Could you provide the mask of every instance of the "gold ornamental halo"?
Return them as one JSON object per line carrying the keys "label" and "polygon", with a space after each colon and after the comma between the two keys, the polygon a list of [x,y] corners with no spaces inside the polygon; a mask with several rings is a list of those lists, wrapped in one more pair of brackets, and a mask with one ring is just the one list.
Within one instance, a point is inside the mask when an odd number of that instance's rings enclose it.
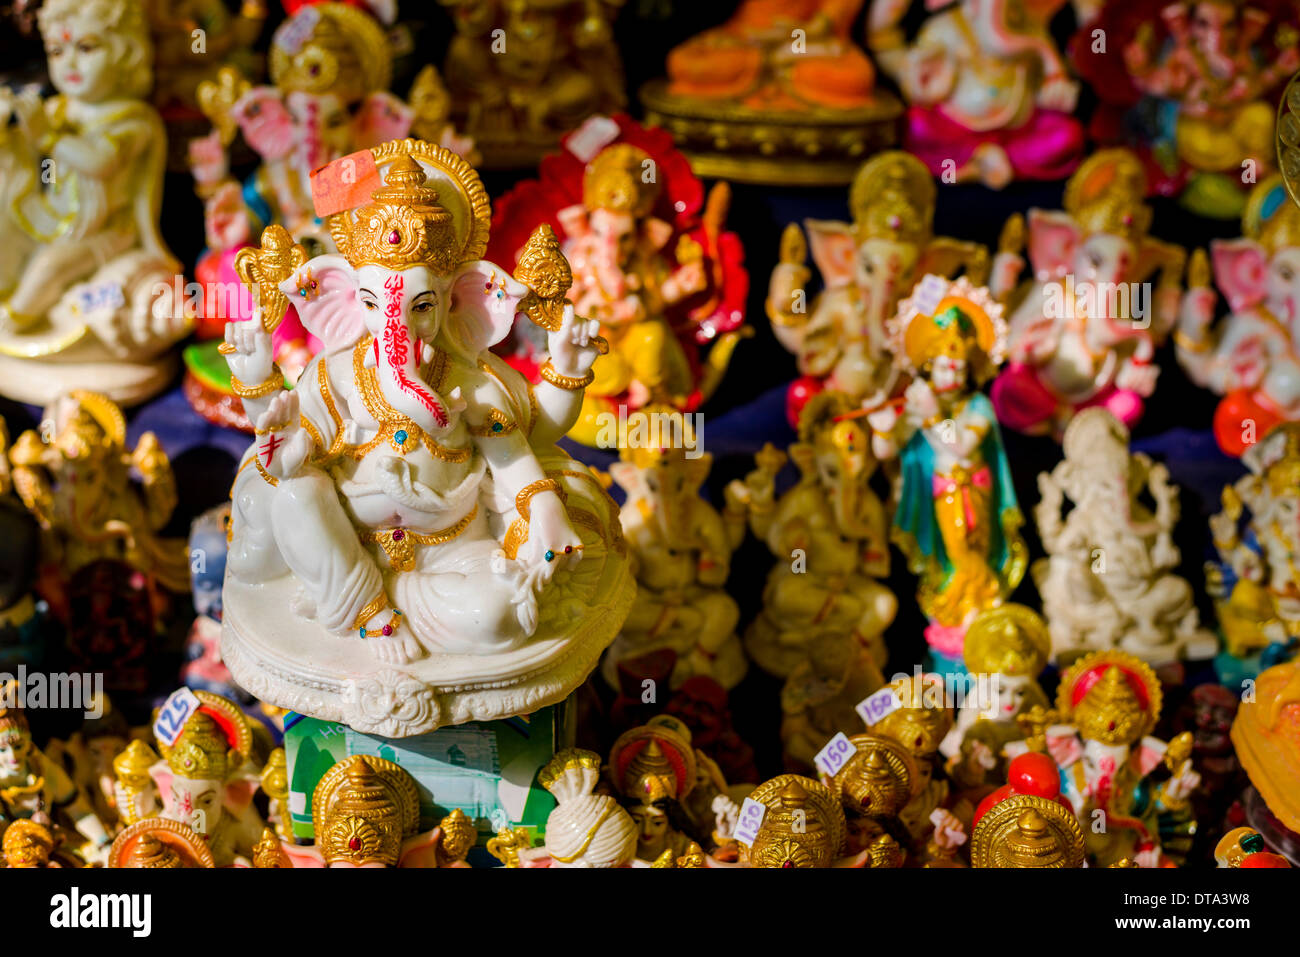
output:
{"label": "gold ornamental halo", "polygon": [[[298,90],[311,93],[336,93],[349,102],[360,99],[371,92],[387,90],[392,81],[392,57],[384,31],[368,13],[342,3],[326,2],[303,8],[277,30],[270,46],[269,71],[272,82],[283,90]],[[287,49],[283,42],[284,31],[305,15],[319,17],[310,34],[295,51]]]}
{"label": "gold ornamental halo", "polygon": [[1038,614],[1026,606],[1014,603],[1006,603],[980,613],[969,626],[963,648],[963,656],[971,673],[1035,677],[1042,671],[1050,657],[1051,641],[1047,625]]}
{"label": "gold ornamental halo", "polygon": [[[1057,709],[1063,722],[1073,723],[1084,737],[1113,745],[1124,744],[1131,745],[1150,732],[1159,718],[1163,702],[1161,683],[1150,665],[1133,655],[1117,649],[1108,649],[1090,653],[1076,660],[1063,674],[1058,688]],[[1147,699],[1145,706],[1140,702],[1135,684],[1140,685]],[[1091,682],[1081,695],[1077,693],[1083,681]]]}
{"label": "gold ornamental halo", "polygon": [[1074,812],[1056,801],[1033,795],[1012,795],[989,808],[974,827],[971,836],[971,862],[973,868],[1078,868],[1083,866],[1085,853],[1083,830]]}
{"label": "gold ornamental halo", "polygon": [[[486,251],[492,217],[489,197],[475,169],[459,155],[441,146],[412,138],[384,143],[370,149],[378,168],[390,170],[383,186],[375,190],[371,201],[357,209],[333,214],[327,223],[340,253],[355,267],[373,262],[392,269],[425,264],[445,275],[463,264],[481,259]],[[398,233],[398,242],[392,243],[392,232]]]}
{"label": "gold ornamental halo", "polygon": [[855,175],[850,188],[849,203],[857,243],[873,238],[885,238],[921,245],[930,238],[937,191],[933,177],[927,167],[912,154],[899,150],[888,150],[865,162]]}
{"label": "gold ornamental halo", "polygon": [[1101,232],[1120,236],[1136,241],[1146,234],[1152,220],[1152,209],[1143,203],[1147,189],[1146,175],[1140,159],[1130,149],[1116,147],[1098,151],[1084,161],[1068,180],[1061,205],[1087,233]]}
{"label": "gold ornamental halo", "polygon": [[1296,73],[1288,83],[1279,102],[1276,126],[1276,145],[1278,164],[1281,176],[1293,204],[1300,204],[1300,73]]}
{"label": "gold ornamental halo", "polygon": [[[215,860],[206,840],[187,825],[181,822],[161,817],[151,817],[130,825],[118,834],[111,845],[107,864],[107,868],[178,866],[196,868],[215,868]],[[135,857],[134,852],[140,844],[151,838],[164,853],[169,852],[180,860],[179,864],[132,862]]]}

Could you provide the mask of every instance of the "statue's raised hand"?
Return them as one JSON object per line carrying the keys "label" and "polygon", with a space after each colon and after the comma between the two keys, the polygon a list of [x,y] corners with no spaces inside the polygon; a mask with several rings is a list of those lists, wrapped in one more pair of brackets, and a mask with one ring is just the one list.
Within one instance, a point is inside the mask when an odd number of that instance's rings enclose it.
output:
{"label": "statue's raised hand", "polygon": [[271,375],[274,363],[274,354],[271,336],[258,319],[226,323],[224,340],[226,344],[223,348],[231,374],[248,387],[255,387],[263,382]]}
{"label": "statue's raised hand", "polygon": [[548,349],[552,366],[562,375],[578,377],[584,376],[591,368],[597,357],[608,350],[608,344],[599,334],[601,325],[596,320],[577,318],[572,304],[565,304],[562,322],[558,329],[548,334]]}
{"label": "statue's raised hand", "polygon": [[257,419],[255,426],[256,433],[255,454],[265,471],[278,480],[292,478],[301,470],[311,449],[311,439],[301,426],[298,393],[285,390],[274,395],[267,409]]}

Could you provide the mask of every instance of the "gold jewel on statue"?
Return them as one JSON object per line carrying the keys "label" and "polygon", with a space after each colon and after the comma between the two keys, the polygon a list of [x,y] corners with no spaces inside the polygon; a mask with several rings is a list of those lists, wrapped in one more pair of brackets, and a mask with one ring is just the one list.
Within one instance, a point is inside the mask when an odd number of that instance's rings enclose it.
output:
{"label": "gold jewel on statue", "polygon": [[[370,530],[362,533],[362,540],[371,544],[378,544],[386,554],[394,571],[405,572],[415,570],[415,547],[441,545],[453,540],[463,533],[477,515],[478,509],[476,504],[468,513],[451,526],[433,533],[420,533],[404,528]],[[365,621],[374,615],[365,615],[358,620]]]}
{"label": "gold jewel on statue", "polygon": [[628,214],[639,220],[652,212],[660,192],[658,177],[646,175],[653,161],[645,151],[629,143],[618,143],[603,150],[587,165],[583,178],[583,205],[589,210],[601,209]]}
{"label": "gold jewel on statue", "polygon": [[327,866],[339,860],[359,866],[374,862],[393,868],[399,863],[403,839],[417,831],[419,818],[419,796],[414,780],[401,767],[390,761],[369,755],[355,755],[333,766],[319,782],[313,794],[312,805],[317,845]]}
{"label": "gold jewel on statue", "polygon": [[254,386],[248,386],[231,373],[231,387],[233,392],[242,399],[256,399],[263,398],[283,390],[285,386],[283,375],[277,364],[273,363],[270,374],[260,383]]}
{"label": "gold jewel on statue", "polygon": [[544,223],[536,228],[520,253],[513,277],[529,288],[530,292],[519,305],[519,310],[525,313],[533,323],[551,332],[558,330],[563,321],[567,293],[573,282],[571,267],[561,250],[559,241],[551,227]]}
{"label": "gold jewel on statue", "polygon": [[847,833],[846,821],[839,801],[829,787],[809,778],[786,773],[761,784],[748,796],[767,808],[757,836],[748,853],[751,866],[769,868],[818,868],[831,866],[842,847]]}
{"label": "gold jewel on statue", "polygon": [[456,808],[441,820],[439,826],[442,832],[441,848],[451,861],[463,861],[477,841],[477,830],[473,823],[460,808]]}
{"label": "gold jewel on statue", "polygon": [[12,868],[42,868],[48,865],[55,843],[52,831],[47,827],[32,820],[18,819],[9,824],[3,831],[3,841],[0,849],[6,866]]}
{"label": "gold jewel on statue", "polygon": [[[288,297],[279,289],[279,284],[293,275],[307,263],[308,255],[304,247],[294,242],[289,231],[279,224],[272,224],[262,232],[260,247],[248,246],[241,249],[235,255],[233,268],[246,287],[257,292],[263,326],[269,332],[274,332],[285,314],[289,304]],[[227,343],[222,343],[221,351],[228,354]]]}
{"label": "gold jewel on statue", "polygon": [[1075,868],[1083,866],[1085,851],[1082,827],[1072,810],[1053,800],[1033,795],[1012,795],[989,808],[974,827],[971,837],[971,864],[977,868]]}
{"label": "gold jewel on statue", "polygon": [[539,375],[545,381],[563,390],[574,391],[582,390],[591,385],[595,378],[594,370],[589,370],[585,375],[578,377],[564,375],[556,371],[548,357],[541,365],[539,369]]}
{"label": "gold jewel on statue", "polygon": [[1009,603],[982,612],[972,623],[966,634],[963,655],[967,667],[972,674],[1000,674],[1013,677],[1024,676],[1035,678],[1042,672],[1050,656],[1051,643],[1046,624],[1039,615],[1023,605]]}
{"label": "gold jewel on statue", "polygon": [[184,823],[163,817],[153,817],[131,824],[116,836],[109,850],[107,866],[111,868],[213,868],[217,865],[207,840]]}
{"label": "gold jewel on statue", "polygon": [[527,484],[517,494],[515,500],[516,509],[521,519],[526,523],[530,521],[530,501],[536,495],[545,491],[551,491],[558,495],[562,501],[566,500],[567,496],[563,488],[555,478],[543,478]]}
{"label": "gold jewel on statue", "polygon": [[864,163],[855,175],[850,189],[849,202],[855,239],[859,245],[870,239],[886,239],[923,247],[930,239],[936,199],[936,187],[933,177],[923,163],[910,154],[891,150]]}
{"label": "gold jewel on statue", "polygon": [[1095,740],[1110,745],[1132,745],[1151,731],[1159,717],[1162,701],[1162,690],[1158,679],[1151,667],[1133,655],[1117,650],[1104,650],[1088,654],[1079,659],[1063,674],[1058,691],[1057,709],[1063,721],[1074,724],[1084,739]]}
{"label": "gold jewel on statue", "polygon": [[389,164],[384,185],[374,191],[370,203],[355,210],[331,215],[328,226],[340,252],[355,269],[369,264],[399,270],[422,264],[441,276],[450,275],[459,265],[480,259],[485,253],[491,216],[488,197],[476,172],[459,155],[433,144],[410,139],[390,142],[371,149],[378,165]]}
{"label": "gold jewel on statue", "polygon": [[278,868],[282,866],[281,854],[282,850],[280,842],[275,830],[269,827],[264,829],[262,837],[253,848],[253,866],[259,869]]}
{"label": "gold jewel on statue", "polygon": [[[379,445],[386,443],[397,453],[405,455],[422,445],[434,457],[446,462],[459,463],[469,461],[473,454],[472,446],[450,447],[438,443],[412,420],[393,409],[384,398],[375,369],[365,367],[364,360],[373,343],[373,337],[366,336],[359,341],[353,351],[353,374],[363,403],[367,411],[380,425],[374,437],[364,444],[347,449],[347,454],[358,461]],[[445,353],[437,352],[428,378],[435,389],[440,389],[447,366]],[[399,441],[398,432],[405,433],[405,440]]]}
{"label": "gold jewel on statue", "polygon": [[1145,236],[1151,223],[1152,210],[1142,202],[1147,193],[1145,172],[1138,157],[1126,148],[1103,149],[1085,160],[1071,176],[1067,183],[1062,206],[1079,225],[1085,234],[1107,233],[1135,241]]}

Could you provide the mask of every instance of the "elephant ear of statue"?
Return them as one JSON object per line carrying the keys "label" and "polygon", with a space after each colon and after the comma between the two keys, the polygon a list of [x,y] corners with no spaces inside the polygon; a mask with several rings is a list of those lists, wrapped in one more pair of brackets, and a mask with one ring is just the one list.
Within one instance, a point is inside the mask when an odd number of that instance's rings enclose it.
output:
{"label": "elephant ear of statue", "polygon": [[484,259],[462,265],[451,286],[449,310],[442,333],[444,340],[464,358],[474,360],[484,351],[504,339],[513,325],[520,303],[530,291],[528,287],[512,278],[505,270]]}
{"label": "elephant ear of statue", "polygon": [[1030,208],[1028,215],[1028,256],[1037,280],[1048,281],[1061,278],[1072,270],[1074,257],[1082,236],[1081,228],[1068,213]]}
{"label": "elephant ear of statue", "polygon": [[232,107],[231,114],[240,129],[246,142],[265,160],[275,160],[287,156],[293,148],[295,138],[293,133],[294,121],[283,101],[280,93],[275,87],[259,86],[248,90]]}
{"label": "elephant ear of statue", "polygon": [[322,342],[326,353],[331,353],[350,346],[357,342],[366,331],[357,295],[357,285],[354,268],[341,256],[334,253],[313,258],[293,275],[279,284],[279,288],[295,307],[304,328]]}
{"label": "elephant ear of statue", "polygon": [[846,286],[853,280],[856,268],[857,246],[850,226],[844,222],[807,219],[804,223],[808,233],[811,255],[822,277],[825,287],[829,289]]}
{"label": "elephant ear of statue", "polygon": [[1251,239],[1240,238],[1229,240],[1215,240],[1210,243],[1210,252],[1216,283],[1222,291],[1230,309],[1235,312],[1249,308],[1261,302],[1265,298],[1268,257],[1263,245]]}

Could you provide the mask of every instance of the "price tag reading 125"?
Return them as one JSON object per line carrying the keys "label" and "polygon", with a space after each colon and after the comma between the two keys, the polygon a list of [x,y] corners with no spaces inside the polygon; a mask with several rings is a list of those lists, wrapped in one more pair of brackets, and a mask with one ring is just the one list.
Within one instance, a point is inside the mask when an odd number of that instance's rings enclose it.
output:
{"label": "price tag reading 125", "polygon": [[766,805],[747,797],[743,801],[734,835],[737,840],[751,846],[756,838],[766,813]]}
{"label": "price tag reading 125", "polygon": [[904,706],[902,700],[892,688],[886,688],[873,694],[856,705],[855,709],[868,726],[874,725],[888,715]]}
{"label": "price tag reading 125", "polygon": [[173,746],[180,735],[188,718],[200,708],[201,702],[191,690],[183,687],[172,693],[161,708],[153,726],[153,731],[157,739],[169,747]]}
{"label": "price tag reading 125", "polygon": [[840,731],[828,743],[815,757],[814,762],[817,768],[829,777],[833,777],[844,765],[855,752],[856,748],[844,733]]}

